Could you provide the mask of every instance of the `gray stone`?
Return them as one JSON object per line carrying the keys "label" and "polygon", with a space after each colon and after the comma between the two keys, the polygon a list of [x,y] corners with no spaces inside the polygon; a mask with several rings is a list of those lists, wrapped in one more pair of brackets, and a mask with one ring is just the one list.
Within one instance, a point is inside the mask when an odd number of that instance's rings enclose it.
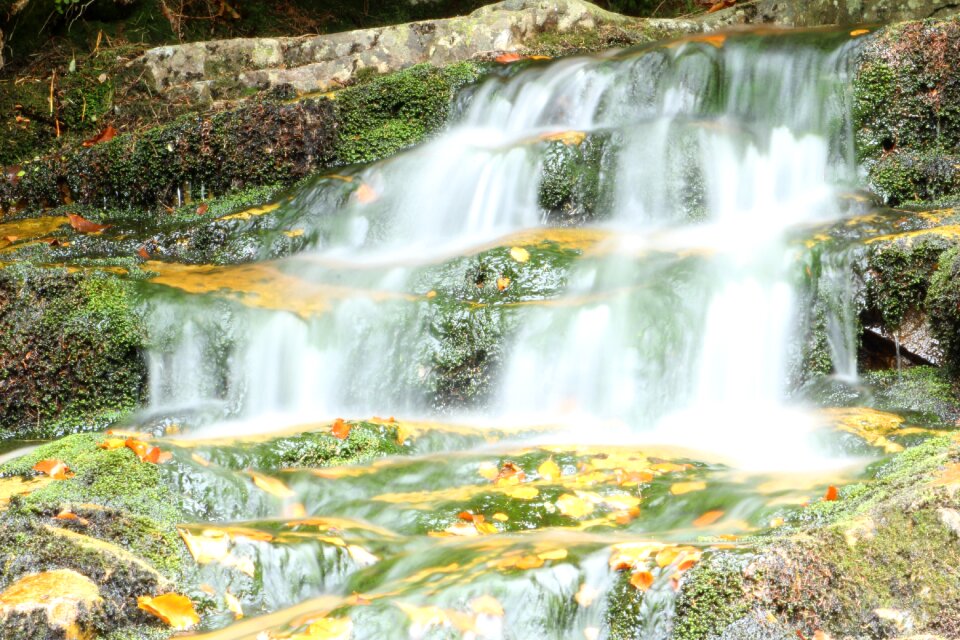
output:
{"label": "gray stone", "polygon": [[758,1],[712,14],[704,19],[714,25],[740,23],[775,23],[786,26],[818,26],[836,24],[844,25],[870,23],[883,23],[896,21],[946,17],[950,15],[960,14],[960,3],[955,0],[756,0]]}

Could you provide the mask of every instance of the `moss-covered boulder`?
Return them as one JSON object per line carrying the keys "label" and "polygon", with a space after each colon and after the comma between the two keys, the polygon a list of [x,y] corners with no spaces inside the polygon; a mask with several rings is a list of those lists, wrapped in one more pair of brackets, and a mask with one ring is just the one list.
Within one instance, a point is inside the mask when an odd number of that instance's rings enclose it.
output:
{"label": "moss-covered boulder", "polygon": [[18,432],[35,432],[39,427],[47,434],[64,433],[79,427],[107,423],[139,405],[143,398],[146,371],[141,352],[146,338],[133,285],[113,274],[100,271],[83,272],[18,264],[0,269],[0,429],[7,435]]}
{"label": "moss-covered boulder", "polygon": [[[865,483],[844,488],[836,501],[821,501],[789,515],[778,530],[752,539],[740,549],[710,553],[682,584],[673,638],[718,638],[812,636],[819,632],[834,637],[858,637],[893,638],[926,633],[952,637],[960,627],[956,555],[952,551],[958,534],[956,470],[959,451],[954,437],[941,437],[876,465]],[[744,629],[767,627],[763,636],[742,635]]]}

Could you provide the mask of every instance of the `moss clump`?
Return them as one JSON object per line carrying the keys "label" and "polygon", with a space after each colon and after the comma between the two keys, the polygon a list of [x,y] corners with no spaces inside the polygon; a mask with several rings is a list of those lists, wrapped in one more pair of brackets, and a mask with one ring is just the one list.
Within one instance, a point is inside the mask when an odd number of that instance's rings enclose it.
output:
{"label": "moss clump", "polygon": [[598,211],[609,209],[600,200],[603,194],[602,184],[606,150],[610,144],[608,136],[591,135],[581,144],[569,145],[558,142],[550,142],[543,164],[539,193],[539,203],[542,209],[547,212],[552,222],[559,225],[581,223],[594,217]]}
{"label": "moss clump", "polygon": [[944,253],[940,258],[939,265],[931,280],[926,299],[926,306],[932,331],[939,343],[948,366],[955,372],[960,370],[960,249],[954,248]]}
{"label": "moss clump", "polygon": [[63,269],[46,269],[20,264],[0,270],[0,426],[8,433],[57,434],[80,426],[95,427],[136,406],[143,398],[145,366],[140,353],[145,337],[142,320],[137,311],[137,298],[131,283],[112,274],[95,271],[70,273]]}
{"label": "moss clump", "polygon": [[349,164],[372,161],[387,156],[421,141],[445,124],[453,98],[458,90],[479,77],[482,68],[473,63],[463,62],[441,69],[424,64],[373,79],[364,84],[338,91],[335,102],[338,128],[335,156],[339,162]]}
{"label": "moss clump", "polygon": [[943,369],[927,366],[908,367],[900,371],[887,370],[865,373],[865,380],[874,390],[874,402],[876,407],[886,411],[915,412],[914,421],[931,424],[954,424],[960,416],[960,406],[956,382]]}
{"label": "moss clump", "polygon": [[960,78],[949,65],[960,53],[960,23],[954,20],[909,22],[887,28],[867,43],[862,52],[854,82],[854,115],[858,154],[869,170],[870,178],[876,189],[892,203],[953,196],[960,190],[960,178],[955,167],[954,152],[960,140]]}
{"label": "moss clump", "polygon": [[746,555],[724,552],[709,556],[685,576],[682,590],[676,604],[676,620],[671,638],[675,640],[695,640],[719,636],[727,627],[743,617],[751,610],[746,598],[742,572],[747,563]]}
{"label": "moss clump", "polygon": [[931,234],[914,240],[907,239],[874,245],[867,257],[867,313],[877,316],[885,328],[895,332],[908,313],[920,311],[923,306],[932,277],[936,270],[941,254],[954,243],[949,239],[935,234]]}

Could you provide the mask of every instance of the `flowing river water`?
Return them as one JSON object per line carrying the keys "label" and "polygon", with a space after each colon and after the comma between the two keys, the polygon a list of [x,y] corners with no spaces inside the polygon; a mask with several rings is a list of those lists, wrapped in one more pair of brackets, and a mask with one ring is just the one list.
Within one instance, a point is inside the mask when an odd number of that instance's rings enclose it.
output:
{"label": "flowing river water", "polygon": [[[809,237],[861,210],[851,128],[850,70],[859,40],[847,31],[757,32],[705,35],[639,49],[509,68],[462,94],[453,122],[435,139],[388,160],[322,177],[270,205],[313,249],[282,260],[219,268],[161,270],[149,302],[156,348],[150,353],[150,406],[138,420],[177,424],[183,435],[168,440],[184,472],[176,476],[197,520],[181,527],[209,593],[230,593],[247,616],[242,621],[226,610],[208,620],[204,638],[514,638],[669,638],[673,630],[677,586],[704,552],[730,547],[863,469],[863,461],[841,457],[822,434],[899,420],[871,410],[813,408],[797,391],[802,345],[809,317]],[[267,475],[258,473],[257,443],[304,431],[325,430],[338,418],[357,421],[347,442],[365,433],[389,434],[398,454],[363,465],[309,469],[290,464]],[[829,346],[838,384],[857,385],[854,313],[842,252],[821,269]],[[219,307],[215,293],[232,290],[249,304]],[[479,351],[449,338],[459,330],[484,345]],[[216,475],[217,491],[201,491],[199,476]],[[881,451],[899,446],[873,436]]]}

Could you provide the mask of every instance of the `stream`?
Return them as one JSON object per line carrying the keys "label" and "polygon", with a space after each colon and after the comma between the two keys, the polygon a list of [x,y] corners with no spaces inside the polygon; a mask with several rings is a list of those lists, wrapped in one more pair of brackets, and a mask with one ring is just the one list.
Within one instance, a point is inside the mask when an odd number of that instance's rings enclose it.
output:
{"label": "stream", "polygon": [[[868,396],[857,376],[855,313],[842,251],[823,258],[819,282],[829,299],[826,333],[837,385],[851,402],[823,408],[798,379],[810,308],[811,237],[874,209],[860,194],[851,127],[850,66],[863,30],[776,32],[769,29],[702,36],[595,56],[525,63],[502,71],[461,95],[453,122],[434,139],[385,161],[322,176],[268,204],[285,231],[306,237],[312,249],[287,258],[223,267],[147,263],[158,275],[145,285],[155,347],[149,354],[150,403],[130,428],[163,429],[175,462],[169,470],[195,519],[179,527],[208,594],[230,594],[236,605],[206,618],[197,638],[262,640],[287,638],[662,639],[672,637],[678,586],[701,558],[717,549],[750,551],[750,536],[779,526],[786,515],[861,477],[871,460],[903,447],[889,432],[904,420],[857,403]],[[356,438],[386,439],[390,455],[363,464],[323,467],[258,459],[258,443],[330,429],[346,445]]]}

